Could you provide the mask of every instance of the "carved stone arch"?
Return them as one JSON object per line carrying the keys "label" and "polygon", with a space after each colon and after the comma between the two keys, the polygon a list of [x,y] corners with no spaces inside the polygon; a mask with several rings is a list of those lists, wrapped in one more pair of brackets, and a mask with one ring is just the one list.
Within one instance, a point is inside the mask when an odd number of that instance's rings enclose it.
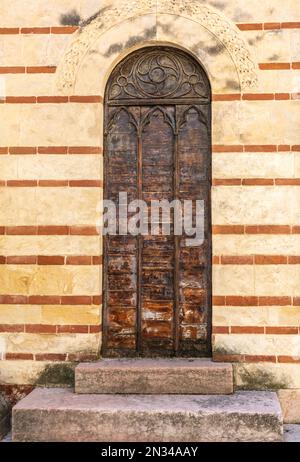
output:
{"label": "carved stone arch", "polygon": [[[103,94],[105,84],[103,80],[115,66],[117,62],[129,53],[137,48],[155,43],[176,46],[194,55],[204,67],[210,78],[213,92],[231,91],[243,91],[257,84],[256,67],[248,48],[235,24],[218,11],[213,8],[194,0],[138,0],[129,2],[125,0],[115,0],[111,2],[106,1],[96,17],[87,24],[82,26],[75,35],[57,70],[57,87],[60,92],[66,94]],[[89,83],[84,77],[88,70]],[[91,77],[91,68],[95,76]],[[101,74],[102,80],[97,73]]]}

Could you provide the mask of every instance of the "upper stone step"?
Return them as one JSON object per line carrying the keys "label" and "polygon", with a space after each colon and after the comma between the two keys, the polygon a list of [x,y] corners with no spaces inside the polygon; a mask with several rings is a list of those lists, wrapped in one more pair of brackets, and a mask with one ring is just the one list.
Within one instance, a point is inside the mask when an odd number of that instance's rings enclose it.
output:
{"label": "upper stone step", "polygon": [[276,392],[241,392],[226,396],[168,395],[77,395],[69,389],[36,389],[13,408],[13,441],[52,442],[197,442],[224,441],[281,441],[283,431],[281,411]]}
{"label": "upper stone step", "polygon": [[75,372],[75,392],[83,394],[120,394],[229,394],[233,392],[233,378],[232,365],[227,363],[215,363],[207,359],[179,359],[106,359],[93,363],[82,363],[77,366]]}

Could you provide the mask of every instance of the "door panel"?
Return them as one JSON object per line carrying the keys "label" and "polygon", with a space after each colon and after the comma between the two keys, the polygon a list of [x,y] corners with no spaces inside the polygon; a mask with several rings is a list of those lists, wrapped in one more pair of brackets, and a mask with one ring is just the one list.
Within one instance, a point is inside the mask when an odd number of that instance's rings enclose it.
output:
{"label": "door panel", "polygon": [[[142,287],[141,302],[141,336],[142,350],[151,352],[163,350],[172,351],[174,299],[174,245],[171,238],[168,251],[162,246],[158,236],[152,236],[151,245],[151,250],[149,254],[149,244],[146,239],[146,247],[144,247],[144,239],[141,240],[142,249],[140,262],[142,275],[141,283]],[[147,111],[144,116],[141,139],[142,149],[142,198],[150,207],[150,199],[157,198],[171,200],[173,196],[174,183],[172,172],[174,168],[174,133],[167,111],[160,108],[154,108]],[[150,211],[149,207],[148,216]]]}
{"label": "door panel", "polygon": [[[107,262],[105,270],[106,277],[104,281],[104,288],[106,295],[106,303],[107,309],[104,316],[108,329],[107,342],[107,348],[112,349],[124,348],[135,351],[136,343],[136,304],[137,282],[137,239],[130,236],[113,236],[105,240],[105,253],[107,257]],[[112,200],[119,206],[119,191],[127,191],[131,201],[137,197],[137,154],[138,148],[137,143],[136,128],[132,122],[131,114],[127,110],[121,109],[111,113],[110,123],[106,143],[106,188],[108,192],[108,198]]]}
{"label": "door panel", "polygon": [[183,200],[204,200],[204,206],[206,239],[203,244],[196,247],[187,246],[184,235],[180,240],[179,265],[179,297],[180,313],[179,317],[180,327],[180,351],[186,351],[198,349],[200,353],[206,343],[209,329],[208,324],[208,316],[210,300],[210,281],[208,268],[210,267],[209,224],[209,192],[210,188],[209,177],[210,162],[207,157],[208,149],[208,134],[205,116],[199,106],[187,107],[181,106],[180,111],[178,140],[179,176],[179,188],[178,197]]}
{"label": "door panel", "polygon": [[[190,236],[184,233],[180,236],[174,235],[174,212],[163,219],[170,227],[170,235],[161,235],[162,223],[153,221],[147,233],[138,236],[124,235],[107,235],[104,240],[104,276],[103,340],[102,355],[107,356],[204,356],[210,354],[211,317],[211,236],[210,213],[210,90],[208,81],[201,67],[189,56],[179,50],[163,47],[150,47],[132,54],[116,67],[112,74],[106,90],[105,107],[105,198],[113,200],[118,207],[120,192],[128,192],[128,201],[139,199],[145,200],[149,219],[151,201],[158,200],[200,200],[204,200],[204,241],[194,246],[189,245]],[[117,219],[117,225],[126,225],[127,221]]]}

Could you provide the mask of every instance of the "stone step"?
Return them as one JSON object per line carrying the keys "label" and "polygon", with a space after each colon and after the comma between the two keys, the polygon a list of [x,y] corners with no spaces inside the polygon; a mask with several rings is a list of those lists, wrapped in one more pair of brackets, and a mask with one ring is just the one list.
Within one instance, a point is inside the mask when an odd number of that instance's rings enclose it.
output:
{"label": "stone step", "polygon": [[152,394],[233,394],[233,378],[232,365],[227,363],[215,363],[207,359],[175,359],[106,359],[93,363],[82,363],[77,366],[75,372],[75,392],[83,394]]}
{"label": "stone step", "polygon": [[296,443],[294,442],[300,443],[300,425],[298,424],[287,424],[289,425],[284,425],[284,442],[291,442]]}
{"label": "stone step", "polygon": [[10,425],[10,412],[8,403],[4,397],[0,393],[0,440],[8,433]]}
{"label": "stone step", "polygon": [[70,389],[40,389],[35,390],[16,405],[13,410],[13,441],[36,442],[195,442],[222,441],[281,441],[283,437],[282,415],[277,395],[273,392],[239,392],[232,395],[77,395]]}

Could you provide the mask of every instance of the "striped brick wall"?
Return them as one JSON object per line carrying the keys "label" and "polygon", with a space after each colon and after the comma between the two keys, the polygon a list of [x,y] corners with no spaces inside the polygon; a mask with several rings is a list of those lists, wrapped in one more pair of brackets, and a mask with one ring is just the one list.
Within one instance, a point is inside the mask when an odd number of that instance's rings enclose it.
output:
{"label": "striped brick wall", "polygon": [[[2,0],[0,32],[0,184],[1,199],[0,214],[0,347],[4,352],[0,367],[0,387],[30,387],[48,364],[97,358],[101,341],[102,245],[99,215],[103,183],[102,96],[86,86],[77,94],[66,96],[57,93],[56,72],[65,52],[78,30],[78,26],[62,24],[62,16],[75,8],[83,21],[96,12],[95,2],[68,0],[49,0],[45,6],[32,0]],[[213,89],[212,191],[213,245],[213,337],[214,360],[234,362],[237,386],[251,386],[248,376],[265,374],[284,388],[300,388],[300,49],[300,9],[298,0],[287,0],[283,9],[281,0],[251,1],[231,0],[226,2],[223,12],[238,28],[257,63],[258,87],[242,93],[230,83]]]}

